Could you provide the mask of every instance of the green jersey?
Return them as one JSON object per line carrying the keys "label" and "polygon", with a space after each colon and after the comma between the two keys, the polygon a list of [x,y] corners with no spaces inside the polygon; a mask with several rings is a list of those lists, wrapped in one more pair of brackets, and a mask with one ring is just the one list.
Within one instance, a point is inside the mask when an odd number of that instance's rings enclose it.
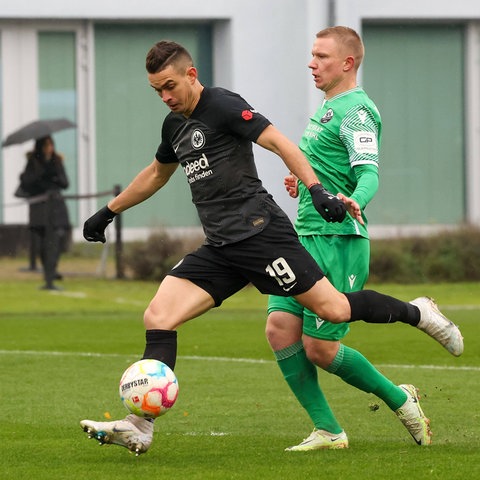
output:
{"label": "green jersey", "polygon": [[[368,239],[367,220],[362,210],[375,193],[378,185],[378,158],[381,139],[381,119],[378,110],[373,102],[361,88],[357,87],[324,101],[322,105],[311,119],[303,135],[299,146],[306,156],[324,187],[333,194],[341,193],[356,200],[360,204],[365,225],[361,225],[348,214],[343,223],[330,223],[323,219],[315,209],[306,186],[299,181],[299,200],[298,213],[295,225],[298,235],[359,235]],[[374,191],[368,193],[365,198],[356,189],[364,172],[375,176]],[[368,181],[363,186],[368,186]]]}

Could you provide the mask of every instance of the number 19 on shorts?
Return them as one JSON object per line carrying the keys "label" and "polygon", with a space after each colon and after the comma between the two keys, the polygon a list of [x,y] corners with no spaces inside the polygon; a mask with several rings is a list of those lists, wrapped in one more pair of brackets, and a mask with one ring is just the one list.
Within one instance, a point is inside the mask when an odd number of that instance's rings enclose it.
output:
{"label": "number 19 on shorts", "polygon": [[266,267],[266,272],[277,281],[278,284],[286,291],[293,287],[296,282],[296,277],[294,273],[290,267],[287,262],[283,257],[279,257]]}

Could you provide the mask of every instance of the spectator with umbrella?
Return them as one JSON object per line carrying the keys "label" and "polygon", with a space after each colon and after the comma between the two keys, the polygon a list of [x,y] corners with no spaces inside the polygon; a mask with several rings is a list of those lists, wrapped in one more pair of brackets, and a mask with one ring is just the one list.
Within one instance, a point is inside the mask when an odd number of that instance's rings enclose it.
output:
{"label": "spectator with umbrella", "polygon": [[10,135],[3,143],[4,147],[10,145],[24,142],[30,139],[35,139],[34,150],[27,153],[27,165],[20,177],[20,196],[27,197],[29,204],[29,225],[34,241],[39,247],[40,259],[43,267],[45,284],[40,288],[50,290],[59,290],[53,281],[62,278],[57,269],[61,253],[66,250],[71,226],[67,207],[61,191],[69,187],[69,181],[63,163],[63,156],[56,152],[54,141],[50,133],[75,126],[72,122],[64,119],[56,119],[33,122]]}

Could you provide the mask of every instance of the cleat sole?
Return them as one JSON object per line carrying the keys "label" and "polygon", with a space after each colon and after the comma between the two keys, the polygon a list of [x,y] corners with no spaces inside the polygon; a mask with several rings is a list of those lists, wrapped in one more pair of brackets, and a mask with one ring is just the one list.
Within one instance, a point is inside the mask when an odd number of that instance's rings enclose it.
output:
{"label": "cleat sole", "polygon": [[100,445],[111,444],[118,445],[124,447],[131,453],[137,456],[147,452],[151,444],[153,431],[153,424],[146,422],[141,422],[137,428],[138,420],[134,415],[131,421],[129,416],[124,420],[117,421],[119,423],[109,422],[94,422],[89,420],[85,420],[80,422],[82,430],[86,433],[89,439],[94,438]]}

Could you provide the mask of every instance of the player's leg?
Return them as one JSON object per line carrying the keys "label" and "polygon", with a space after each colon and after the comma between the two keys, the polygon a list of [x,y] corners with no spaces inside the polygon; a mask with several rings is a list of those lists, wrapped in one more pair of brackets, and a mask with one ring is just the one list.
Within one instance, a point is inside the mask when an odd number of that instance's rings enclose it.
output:
{"label": "player's leg", "polygon": [[[384,401],[391,410],[395,412],[415,440],[419,445],[429,445],[431,441],[431,433],[428,420],[423,413],[419,404],[418,396],[412,397],[415,387],[408,386],[410,390],[406,389],[404,385],[398,386],[382,374],[358,351],[340,343],[338,351],[331,364],[327,366],[325,370],[339,377],[347,383],[367,393],[372,393]],[[309,359],[315,363],[318,351],[322,349],[321,341],[304,335],[303,342]]]}
{"label": "player's leg", "polygon": [[[205,312],[214,306],[214,300],[207,292],[188,280],[167,275],[160,285],[158,290],[145,312],[144,321],[146,328],[146,345],[143,357],[159,360],[168,365],[173,370],[175,366],[177,350],[177,333],[175,329],[183,323]],[[110,422],[100,422],[89,420],[82,420],[81,426],[90,438],[95,438],[102,444],[106,443],[124,446],[138,455],[147,451],[153,439],[153,420],[139,417],[129,413],[124,419]]]}
{"label": "player's leg", "polygon": [[334,287],[327,278],[323,277],[309,290],[304,293],[295,296],[297,301],[316,314],[318,317],[333,323],[350,322],[360,320],[370,323],[393,323],[400,320],[405,323],[418,324],[420,317],[420,312],[415,306],[386,295],[370,290],[365,290],[357,292],[343,294]]}
{"label": "player's leg", "polygon": [[176,329],[185,322],[200,315],[214,307],[215,303],[211,295],[187,279],[167,275],[144,313],[144,322],[146,329],[146,346],[143,357],[159,360],[165,363],[173,370],[176,362],[177,338]]}
{"label": "player's leg", "polygon": [[[420,297],[408,303],[387,295],[370,290],[365,290],[343,294],[338,291],[325,276],[308,289],[303,291],[303,293],[291,292],[300,303],[321,318],[334,323],[349,322],[362,320],[368,323],[393,323],[399,321],[419,328],[437,341],[455,356],[459,356],[463,351],[463,338],[458,327],[441,313],[433,300],[427,297]],[[304,284],[302,272],[299,266],[303,264],[307,270],[312,269],[312,257],[304,248],[303,252],[296,251],[290,256],[284,257],[293,263],[293,272],[299,272],[297,284]]]}
{"label": "player's leg", "polygon": [[[177,344],[176,328],[185,322],[205,312],[244,286],[246,282],[244,278],[237,278],[228,268],[220,267],[214,272],[206,249],[200,249],[194,254],[187,255],[181,264],[177,265],[162,282],[157,292],[144,313],[144,321],[146,329],[146,345],[143,358],[153,358],[164,362],[173,369],[175,365]],[[89,420],[80,421],[80,425],[90,438],[95,438],[102,444],[106,443],[124,446],[138,455],[147,451],[153,439],[153,420],[145,419],[131,414],[123,419],[109,422],[100,422]]]}
{"label": "player's leg", "polygon": [[[388,296],[371,291],[356,292],[352,294],[343,294],[332,285],[314,259],[299,241],[291,224],[286,222],[275,222],[270,224],[260,233],[231,247],[231,259],[239,271],[243,271],[244,275],[262,292],[280,296],[292,296],[301,304],[323,319],[335,323],[363,320],[372,323],[388,323],[396,321],[411,323],[418,323],[420,319],[419,309],[415,306]],[[245,258],[250,258],[249,263],[245,264]]]}
{"label": "player's leg", "polygon": [[[274,352],[279,366],[289,386],[310,417],[314,425],[313,433],[299,445],[287,448],[287,451],[341,448],[348,448],[348,440],[342,428],[335,417],[319,385],[316,367],[306,356],[302,341],[302,335],[306,309],[291,297],[269,296],[267,326],[266,331],[268,340]],[[316,245],[312,243],[311,237],[301,237],[301,242],[318,263]],[[334,356],[337,348],[334,341],[326,343],[324,354],[331,360]],[[343,323],[336,325],[330,324],[339,331],[348,331],[348,324]],[[314,325],[316,319],[312,319]]]}
{"label": "player's leg", "polygon": [[[374,394],[385,402],[393,412],[397,411],[409,401],[408,391],[396,385],[378,371],[361,353],[334,340],[342,338],[346,333],[338,330],[343,324],[338,325],[327,322],[319,322],[311,318],[311,313],[307,309],[305,313],[304,330],[305,335],[303,339],[308,358],[317,365],[325,370],[338,376],[347,383],[365,392]],[[327,259],[328,265],[320,264],[337,289],[344,292],[350,292],[362,289],[368,279],[370,251],[368,239],[356,236],[336,236],[332,237],[315,237],[309,240],[315,243],[316,251],[325,252],[323,257]],[[409,422],[409,431],[418,443],[424,445],[430,443],[430,433],[428,421],[419,408]]]}
{"label": "player's leg", "polygon": [[[309,359],[318,366],[337,375],[346,382],[366,392],[373,392],[395,411],[407,403],[407,393],[378,372],[369,361],[358,352],[340,344],[339,340],[348,332],[348,325],[331,323],[304,309],[304,346]],[[321,266],[337,289],[346,292],[362,288],[368,278],[369,256],[369,247],[368,240],[358,237],[323,237],[319,236],[302,239],[306,247]],[[430,439],[427,419],[417,416],[409,421],[415,432],[417,442],[428,444]],[[324,448],[324,437],[314,430],[309,439],[289,449],[296,451],[318,448]]]}
{"label": "player's leg", "polygon": [[237,274],[223,254],[222,250],[204,245],[188,255],[172,269],[162,282],[158,290],[144,313],[144,322],[146,330],[146,346],[143,358],[151,358],[163,361],[173,370],[175,365],[176,351],[176,329],[185,322],[199,316],[215,306],[219,306],[224,300],[245,286],[249,282],[242,276]]}
{"label": "player's leg", "polygon": [[[312,443],[308,438],[305,449],[329,448],[344,448],[348,446],[348,442],[319,385],[316,367],[307,359],[301,339],[302,333],[302,320],[297,316],[302,314],[303,309],[293,298],[275,297],[269,297],[269,313],[267,321],[266,334],[273,351],[279,367],[288,385],[313,422],[316,431],[329,432],[335,435],[323,441],[321,448],[318,437]],[[282,310],[295,309],[299,310],[296,315]]]}
{"label": "player's leg", "polygon": [[368,323],[393,323],[397,321],[415,326],[430,335],[456,357],[463,352],[463,338],[458,328],[441,313],[434,302],[426,297],[420,297],[409,303],[371,290],[365,290],[343,294],[333,286],[315,260],[298,240],[291,224],[283,223],[281,228],[268,226],[265,230],[242,244],[241,249],[236,245],[233,252],[237,256],[238,268],[245,264],[244,258],[253,258],[257,268],[252,270],[250,261],[245,270],[245,275],[261,292],[282,296],[290,295],[320,318],[335,323],[349,322],[362,320]]}
{"label": "player's leg", "polygon": [[[407,400],[405,392],[381,375],[365,357],[355,350],[341,344],[340,340],[349,332],[345,324],[334,324],[322,321],[309,310],[305,310],[303,333],[305,334],[303,339],[308,358],[319,367],[336,375],[346,382],[364,391],[375,393],[395,410]],[[310,244],[309,250],[317,260],[332,283],[338,290],[347,293],[361,290],[367,281],[369,273],[370,247],[368,239],[358,236],[318,236],[307,239]]]}
{"label": "player's leg", "polygon": [[349,322],[362,320],[368,323],[389,323],[400,322],[415,326],[426,333],[437,341],[453,355],[458,356],[463,353],[463,337],[458,327],[441,313],[433,300],[427,297],[420,297],[409,303],[371,290],[364,290],[357,292],[342,294],[331,285],[328,279],[324,277],[315,284],[310,290],[294,297],[304,306],[316,313],[319,317],[334,323]]}

